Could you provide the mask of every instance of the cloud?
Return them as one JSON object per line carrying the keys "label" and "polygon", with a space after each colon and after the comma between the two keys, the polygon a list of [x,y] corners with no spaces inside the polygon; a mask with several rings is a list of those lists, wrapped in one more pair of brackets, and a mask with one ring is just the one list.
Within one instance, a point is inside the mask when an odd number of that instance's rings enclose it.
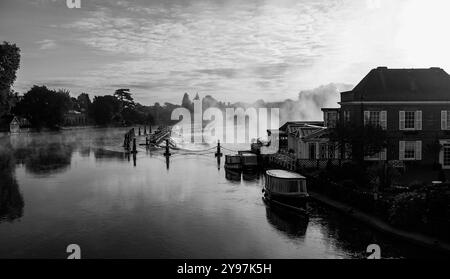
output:
{"label": "cloud", "polygon": [[269,99],[276,95],[294,95],[298,88],[292,88],[292,79],[299,79],[294,75],[300,75],[300,70],[310,66],[324,55],[327,36],[324,28],[337,8],[337,1],[290,1],[281,5],[274,1],[227,2],[223,3],[212,1],[172,1],[162,4],[156,1],[149,3],[117,1],[116,6],[104,7],[90,12],[84,17],[63,27],[69,29],[79,31],[78,41],[95,50],[108,54],[127,57],[124,61],[107,64],[88,72],[106,85],[112,77],[118,84],[136,84],[136,89],[147,90],[156,90],[161,95],[175,95],[190,89],[207,93],[224,94],[233,101],[245,99],[249,101],[259,98]]}
{"label": "cloud", "polygon": [[43,40],[36,42],[39,46],[39,49],[44,50],[51,50],[56,48],[57,46],[56,42],[54,40],[46,39],[44,40]]}

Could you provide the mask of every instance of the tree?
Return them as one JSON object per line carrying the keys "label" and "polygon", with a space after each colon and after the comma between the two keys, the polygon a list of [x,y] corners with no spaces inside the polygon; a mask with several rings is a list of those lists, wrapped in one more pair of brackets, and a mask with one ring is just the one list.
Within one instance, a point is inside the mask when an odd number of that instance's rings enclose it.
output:
{"label": "tree", "polygon": [[78,103],[80,108],[80,110],[84,112],[89,111],[89,107],[90,107],[92,103],[88,94],[86,93],[81,93],[77,98]]}
{"label": "tree", "polygon": [[5,114],[9,113],[12,106],[11,100],[14,98],[14,92],[11,91],[11,87],[16,79],[16,73],[20,66],[20,50],[15,44],[11,44],[7,42],[3,42],[3,44],[0,44],[0,118]]}
{"label": "tree", "polygon": [[181,106],[191,111],[193,111],[193,105],[192,101],[191,101],[189,96],[188,93],[184,93],[182,100]]}
{"label": "tree", "polygon": [[68,111],[71,105],[71,100],[68,92],[62,91],[57,92],[49,89],[45,86],[37,86],[35,85],[26,93],[14,109],[15,113],[28,119],[32,125],[34,127],[39,129],[43,127],[56,128],[63,124],[64,116]]}
{"label": "tree", "polygon": [[134,108],[135,104],[130,92],[130,89],[119,89],[115,91],[114,96],[118,99],[121,106],[121,112],[123,109]]}
{"label": "tree", "polygon": [[117,116],[120,111],[121,104],[115,96],[107,95],[105,96],[95,96],[91,106],[90,112],[92,117],[97,124],[102,125],[106,125],[111,123]]}
{"label": "tree", "polygon": [[345,153],[349,154],[356,162],[363,162],[365,156],[372,156],[380,152],[384,148],[386,147],[386,142],[387,138],[386,133],[380,126],[368,125],[363,126],[363,127],[346,123],[337,123],[336,128],[330,129],[330,141],[337,143],[337,144],[341,151],[341,157],[344,158]]}

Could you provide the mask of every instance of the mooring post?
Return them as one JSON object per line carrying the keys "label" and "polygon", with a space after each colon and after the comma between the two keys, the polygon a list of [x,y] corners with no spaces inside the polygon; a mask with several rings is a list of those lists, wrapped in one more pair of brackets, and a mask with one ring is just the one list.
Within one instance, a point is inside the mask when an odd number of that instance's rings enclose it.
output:
{"label": "mooring post", "polygon": [[169,145],[169,139],[166,139],[166,150],[164,154],[164,156],[168,157],[171,156]]}
{"label": "mooring post", "polygon": [[222,155],[221,150],[220,140],[218,140],[217,146],[217,150],[215,154],[215,157],[219,158],[222,157],[223,153]]}
{"label": "mooring post", "polygon": [[136,138],[133,138],[133,148],[132,153],[135,153],[133,154],[137,153],[136,142]]}

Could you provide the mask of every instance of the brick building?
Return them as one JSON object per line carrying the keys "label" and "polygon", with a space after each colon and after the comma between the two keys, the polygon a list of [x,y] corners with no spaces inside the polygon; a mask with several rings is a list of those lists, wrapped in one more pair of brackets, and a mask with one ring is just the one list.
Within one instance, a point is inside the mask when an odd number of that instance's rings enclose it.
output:
{"label": "brick building", "polygon": [[[339,121],[343,121],[358,125],[372,124],[379,125],[387,131],[387,149],[378,154],[365,159],[374,161],[381,160],[412,162],[418,165],[432,164],[438,162],[446,169],[450,169],[450,76],[443,70],[439,68],[419,69],[391,69],[380,67],[370,71],[353,90],[341,93],[341,107],[338,111]],[[336,110],[324,110],[325,123],[329,119],[334,119]]]}

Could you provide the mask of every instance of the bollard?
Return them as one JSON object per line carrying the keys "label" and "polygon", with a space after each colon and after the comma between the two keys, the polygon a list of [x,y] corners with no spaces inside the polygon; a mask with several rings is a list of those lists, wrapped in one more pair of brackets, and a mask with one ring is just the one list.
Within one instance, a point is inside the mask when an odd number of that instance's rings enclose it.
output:
{"label": "bollard", "polygon": [[169,147],[169,141],[170,140],[166,139],[166,150],[164,154],[164,156],[168,157],[171,156],[170,150]]}
{"label": "bollard", "polygon": [[218,158],[222,157],[223,154],[221,152],[220,140],[218,140],[217,146],[217,150],[215,154],[215,157],[219,157]]}
{"label": "bollard", "polygon": [[135,153],[133,154],[137,153],[136,142],[136,138],[134,138],[133,141],[133,148],[132,153]]}

